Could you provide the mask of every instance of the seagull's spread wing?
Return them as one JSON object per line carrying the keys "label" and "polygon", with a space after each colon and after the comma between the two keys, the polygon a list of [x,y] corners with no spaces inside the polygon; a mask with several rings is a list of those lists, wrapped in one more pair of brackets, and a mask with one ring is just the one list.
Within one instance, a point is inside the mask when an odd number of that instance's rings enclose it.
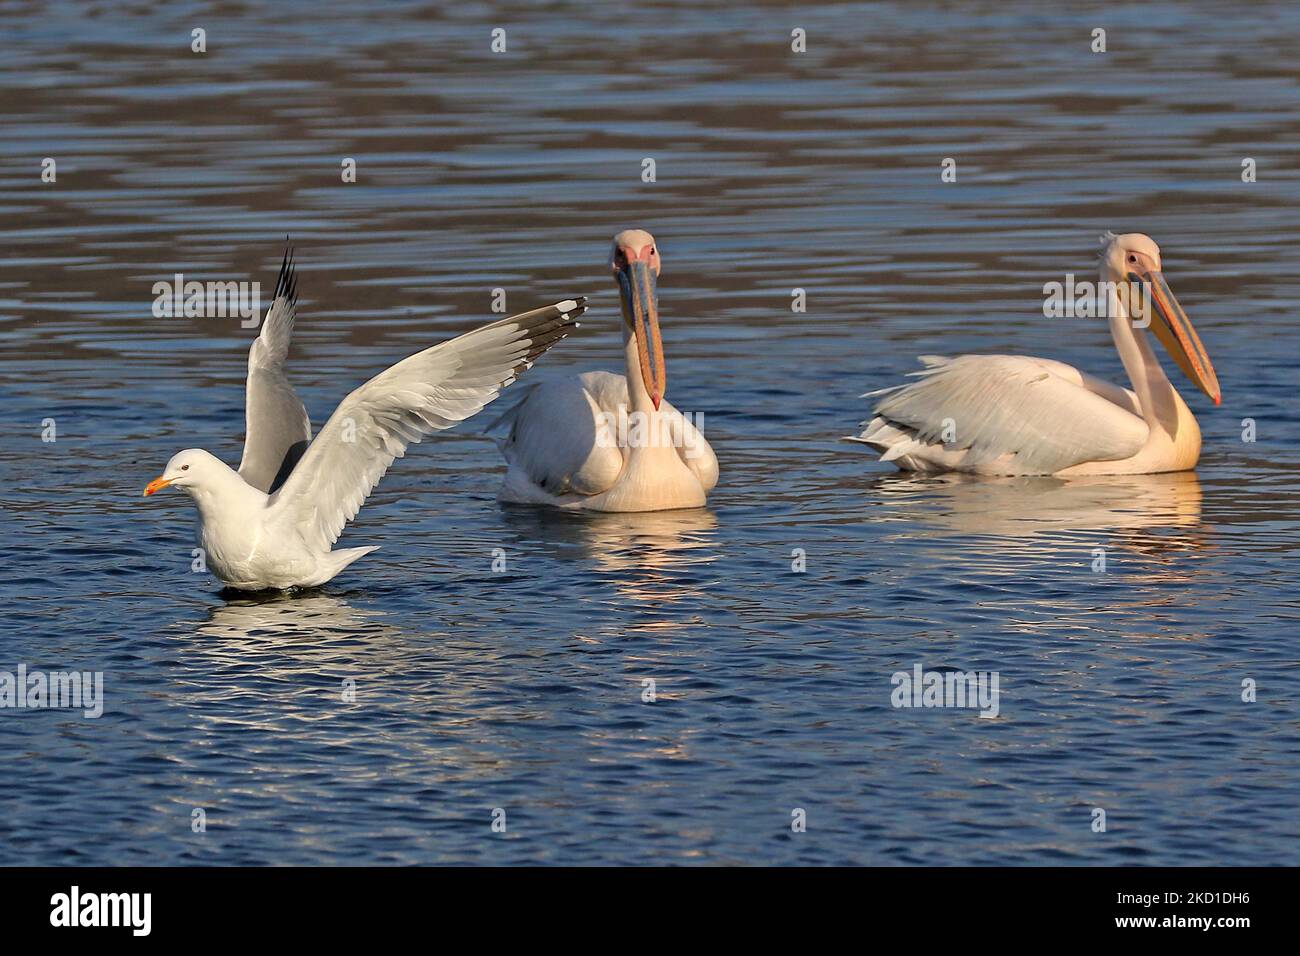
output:
{"label": "seagull's spread wing", "polygon": [[402,457],[408,444],[472,416],[493,400],[542,354],[576,327],[575,319],[585,311],[585,298],[578,298],[495,322],[416,354],[396,364],[349,394],[334,412],[280,490],[272,498],[269,507],[288,510],[309,545],[327,552],[396,457]]}
{"label": "seagull's spread wing", "polygon": [[940,445],[948,449],[968,449],[967,463],[988,463],[1009,455],[1017,473],[1040,474],[1053,473],[1086,461],[1122,460],[1136,454],[1148,439],[1149,429],[1140,417],[1058,373],[1059,363],[1042,363],[1030,357],[1003,355],[965,355],[953,359],[922,357],[928,367],[917,373],[919,381],[886,391],[875,410],[882,421],[906,428],[914,443],[889,449],[885,460],[918,450],[911,445]]}
{"label": "seagull's spread wing", "polygon": [[246,433],[244,451],[238,472],[246,482],[264,492],[272,492],[282,484],[311,441],[311,424],[305,408],[288,379],[284,366],[290,343],[296,311],[296,279],[291,251],[287,250],[279,273],[273,301],[262,324],[259,336],[250,348],[246,389]]}

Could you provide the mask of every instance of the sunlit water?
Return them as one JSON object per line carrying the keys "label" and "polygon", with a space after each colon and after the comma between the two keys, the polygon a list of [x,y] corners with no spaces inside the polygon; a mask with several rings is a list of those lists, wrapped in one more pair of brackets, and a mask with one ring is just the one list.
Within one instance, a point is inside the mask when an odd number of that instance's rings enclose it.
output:
{"label": "sunlit water", "polygon": [[[7,5],[0,15],[0,299],[5,625],[0,666],[105,671],[105,714],[94,721],[66,711],[0,711],[8,774],[0,795],[2,863],[1300,863],[1295,806],[1300,783],[1295,402],[1297,14],[1285,3],[1226,18],[1212,5],[1101,5],[1068,17],[991,4],[922,12],[909,4],[707,9],[684,3],[644,17],[489,2],[436,13],[417,5],[138,10],[107,4]],[[579,292],[592,296],[589,320],[529,376],[619,367],[617,303],[604,263],[610,235],[633,223],[656,232],[665,264],[660,286],[672,401],[702,416],[724,474],[706,511],[578,517],[496,505],[501,464],[482,417],[420,445],[394,467],[341,542],[383,546],[319,592],[272,600],[226,599],[211,576],[190,572],[194,514],[183,496],[139,497],[173,451],[196,444],[238,461],[248,332],[234,320],[153,318],[151,285],[170,276],[272,282],[286,232],[299,248],[302,306],[290,365],[318,426],[345,392],[397,358],[491,318],[491,289],[505,288],[512,311]],[[914,479],[841,442],[867,413],[860,392],[899,380],[920,353],[1011,351],[1054,356],[1115,380],[1123,374],[1101,322],[1042,319],[1042,283],[1092,272],[1099,233],[1142,229],[1163,244],[1166,272],[1214,357],[1226,400],[1218,410],[1185,385],[1206,442],[1196,474],[1083,481]],[[914,667],[997,670],[1001,713],[891,707],[891,674]],[[208,54],[188,52],[193,27],[207,29]],[[958,182],[940,183],[942,158],[957,159]],[[1096,26],[1107,28],[1109,53],[1089,51]],[[808,53],[789,51],[794,27],[808,31]],[[57,159],[57,183],[40,182],[42,158]],[[507,54],[488,49],[496,26],[507,28]],[[357,160],[358,182],[340,182],[342,158]],[[807,290],[807,313],[790,312],[793,288]],[[1258,182],[1240,181],[1245,157],[1257,161]],[[643,158],[656,159],[657,183],[641,181]]]}

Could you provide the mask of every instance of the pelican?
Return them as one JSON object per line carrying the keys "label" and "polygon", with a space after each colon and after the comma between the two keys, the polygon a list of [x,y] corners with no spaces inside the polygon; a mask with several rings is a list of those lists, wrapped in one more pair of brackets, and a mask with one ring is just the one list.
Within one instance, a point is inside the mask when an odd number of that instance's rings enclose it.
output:
{"label": "pelican", "polygon": [[[1103,235],[1100,275],[1112,337],[1132,386],[1131,390],[1102,381],[1062,362],[1032,357],[1004,355],[922,356],[918,382],[867,393],[864,397],[882,396],[861,435],[850,438],[883,451],[881,461],[893,461],[900,469],[921,472],[964,472],[985,475],[1111,475],[1192,470],[1200,457],[1201,435],[1195,418],[1162,369],[1145,331],[1149,327],[1185,374],[1218,405],[1221,400],[1219,384],[1203,344],[1163,277],[1159,246],[1145,234]],[[1147,290],[1155,308],[1143,307],[1142,291]]]}
{"label": "pelican", "polygon": [[701,507],[718,480],[718,462],[711,448],[692,422],[664,398],[666,383],[656,290],[661,258],[653,235],[641,229],[628,229],[615,236],[608,265],[620,290],[626,375],[597,371],[537,385],[493,426],[509,424],[508,437],[498,443],[509,466],[498,499],[504,503],[537,504],[605,512],[637,512]]}
{"label": "pelican", "polygon": [[192,448],[174,454],[159,477],[144,487],[144,497],[172,487],[192,497],[199,513],[199,539],[209,568],[227,587],[238,590],[290,590],[322,585],[376,546],[334,549],[336,541],[396,458],[404,457],[407,446],[476,414],[576,325],[574,319],[585,311],[585,298],[572,299],[485,325],[405,358],[346,395],[313,441],[310,420],[284,369],[298,304],[292,255],[286,252],[271,306],[249,351],[246,387],[246,432],[243,459],[237,472],[205,450]]}

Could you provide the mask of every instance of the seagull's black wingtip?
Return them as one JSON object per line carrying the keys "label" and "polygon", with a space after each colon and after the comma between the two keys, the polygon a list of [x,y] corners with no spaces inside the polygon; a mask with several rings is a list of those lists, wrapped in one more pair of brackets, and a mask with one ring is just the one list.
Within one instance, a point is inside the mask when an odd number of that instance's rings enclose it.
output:
{"label": "seagull's black wingtip", "polygon": [[286,233],[286,248],[277,281],[273,298],[285,297],[292,303],[296,303],[297,294],[296,289],[296,278],[294,252],[293,247],[288,244],[289,237]]}

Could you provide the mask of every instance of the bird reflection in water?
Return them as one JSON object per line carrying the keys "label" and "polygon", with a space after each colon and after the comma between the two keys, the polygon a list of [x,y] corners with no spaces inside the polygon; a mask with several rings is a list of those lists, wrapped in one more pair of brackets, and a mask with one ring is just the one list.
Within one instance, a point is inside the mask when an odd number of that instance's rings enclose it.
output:
{"label": "bird reflection in water", "polygon": [[400,629],[386,622],[382,611],[354,607],[341,597],[313,589],[289,593],[241,594],[211,607],[208,619],[198,624],[196,650],[210,663],[255,664],[274,671],[312,673],[331,672],[340,667],[355,668],[355,661],[364,661],[368,669],[381,671],[390,668],[401,672],[409,643]]}
{"label": "bird reflection in water", "polygon": [[[1082,548],[1091,541],[1098,547],[1121,549],[1162,565],[1171,564],[1180,554],[1205,548],[1207,536],[1202,521],[1202,487],[1194,471],[1161,474],[1070,478],[1032,477],[994,479],[957,475],[883,477],[871,487],[886,506],[880,520],[922,525],[926,534],[936,531],[995,539],[989,553],[1024,556],[1026,549],[1049,557],[1052,551],[1066,552],[1076,561]],[[900,530],[900,535],[910,537],[914,533]],[[1011,546],[1004,539],[1015,539]]]}
{"label": "bird reflection in water", "polygon": [[371,628],[383,614],[379,611],[355,608],[337,596],[317,590],[305,590],[296,592],[266,592],[246,593],[222,591],[231,599],[212,607],[210,618],[197,628],[203,636],[231,639],[290,639],[330,633],[349,635]]}
{"label": "bird reflection in water", "polygon": [[612,583],[618,595],[644,605],[660,607],[706,597],[707,588],[699,573],[717,559],[715,535],[718,524],[716,516],[705,508],[650,512],[622,513],[573,513],[550,509],[510,508],[506,508],[510,523],[524,535],[559,547],[576,549]]}

